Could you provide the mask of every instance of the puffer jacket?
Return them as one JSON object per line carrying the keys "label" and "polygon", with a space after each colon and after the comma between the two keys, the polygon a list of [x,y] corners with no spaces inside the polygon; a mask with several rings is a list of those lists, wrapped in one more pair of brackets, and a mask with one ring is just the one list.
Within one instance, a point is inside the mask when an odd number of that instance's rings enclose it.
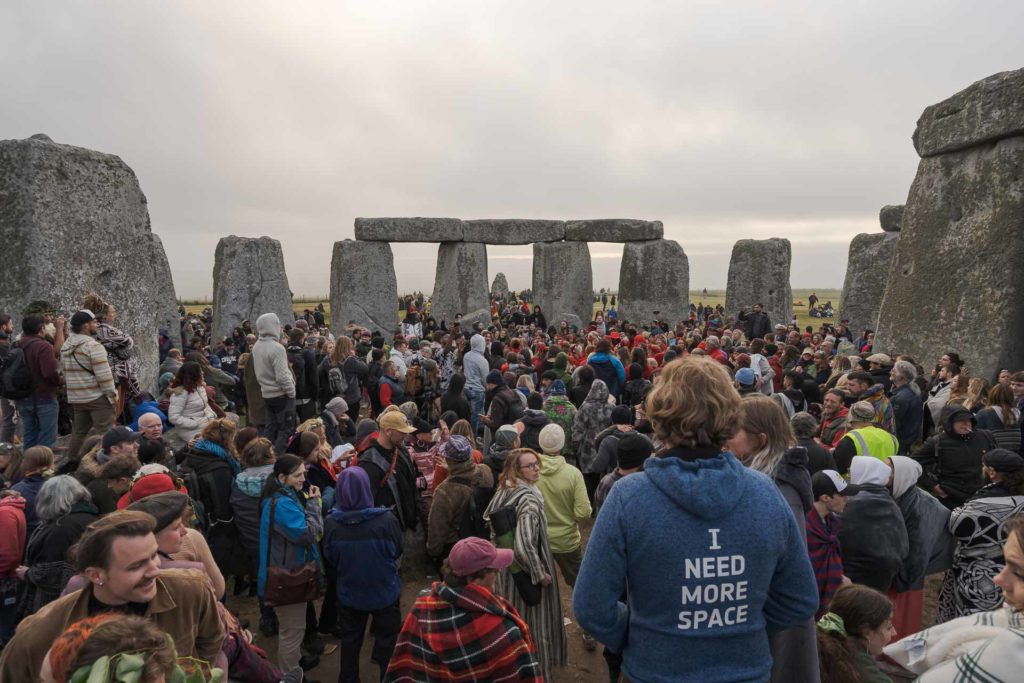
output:
{"label": "puffer jacket", "polygon": [[[466,507],[475,488],[493,489],[495,480],[489,466],[483,464],[477,465],[471,459],[463,462],[449,462],[448,476],[435,490],[429,516],[426,547],[428,555],[438,558],[443,556],[445,548],[460,540],[460,527]],[[477,514],[482,515],[485,510],[479,509]],[[470,481],[470,486],[465,485],[464,481]]]}
{"label": "puffer jacket", "polygon": [[961,505],[985,484],[981,471],[983,455],[995,447],[995,441],[988,431],[976,428],[969,434],[963,436],[953,433],[953,421],[970,418],[972,425],[976,425],[976,419],[970,410],[960,405],[950,404],[943,408],[941,415],[942,431],[928,438],[911,456],[922,466],[923,472],[917,485],[931,493],[937,483],[948,495],[940,500],[949,510]]}
{"label": "puffer jacket", "polygon": [[168,414],[169,421],[175,426],[170,433],[182,442],[187,444],[209,422],[217,416],[208,403],[205,387],[201,386],[194,391],[188,392],[182,387],[177,387],[171,390],[170,403]]}
{"label": "puffer jacket", "polygon": [[539,436],[542,429],[552,422],[543,410],[527,409],[520,421],[524,424],[524,429],[520,436],[521,445],[525,448],[529,448],[539,452],[542,450],[539,444]]}
{"label": "puffer jacket", "polygon": [[241,544],[247,553],[254,573],[258,565],[258,559],[260,544],[260,497],[264,484],[273,471],[273,463],[247,469],[235,476],[232,487],[229,500],[235,516],[235,523]]}
{"label": "puffer jacket", "polygon": [[608,402],[609,392],[607,385],[601,379],[595,379],[586,399],[580,407],[573,422],[572,433],[573,448],[577,456],[580,470],[585,473],[595,472],[594,467],[597,457],[596,436],[611,424],[611,414],[613,406]]}

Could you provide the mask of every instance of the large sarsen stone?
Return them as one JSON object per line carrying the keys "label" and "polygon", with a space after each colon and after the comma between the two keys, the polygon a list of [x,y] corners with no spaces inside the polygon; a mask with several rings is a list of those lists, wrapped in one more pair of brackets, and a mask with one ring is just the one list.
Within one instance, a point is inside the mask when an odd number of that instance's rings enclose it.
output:
{"label": "large sarsen stone", "polygon": [[456,218],[407,217],[394,217],[366,218],[360,217],[355,219],[355,239],[360,240],[394,242],[428,242],[461,241],[463,237],[463,222]]}
{"label": "large sarsen stone", "polygon": [[549,325],[557,326],[562,319],[581,327],[593,318],[593,292],[591,260],[587,242],[572,241],[568,242],[538,243],[533,244],[533,265],[532,286],[534,302],[542,308]]}
{"label": "large sarsen stone", "polygon": [[212,335],[216,340],[230,335],[234,327],[239,326],[243,320],[251,320],[253,324],[260,315],[270,312],[276,313],[283,325],[293,323],[295,319],[292,304],[292,298],[285,269],[282,249],[279,241],[268,237],[250,238],[231,235],[220,239],[216,248],[213,281],[214,288]]}
{"label": "large sarsen stone", "polygon": [[334,242],[331,266],[330,297],[332,329],[340,333],[350,322],[372,330],[378,330],[387,335],[393,334],[398,326],[398,302],[397,283],[391,246],[386,242],[350,240]]}
{"label": "large sarsen stone", "polygon": [[565,222],[557,220],[510,219],[485,219],[464,221],[464,241],[503,245],[515,245],[564,240],[565,232]]}
{"label": "large sarsen stone", "polygon": [[592,219],[568,221],[565,225],[565,240],[604,242],[623,242],[663,239],[663,224],[659,221],[649,221],[633,219]]}
{"label": "large sarsen stone", "polygon": [[151,259],[152,275],[157,292],[158,324],[160,329],[165,329],[174,347],[182,349],[181,320],[178,309],[178,303],[169,263],[160,238],[155,234],[149,234],[152,254]]}
{"label": "large sarsen stone", "polygon": [[792,317],[792,292],[790,282],[791,246],[788,239],[773,238],[761,240],[747,239],[738,241],[733,247],[728,273],[726,299],[725,303],[726,315],[737,316],[742,307],[749,313],[755,304],[761,303],[773,324],[789,324]]}
{"label": "large sarsen stone", "polygon": [[496,275],[491,286],[491,296],[503,297],[509,293],[509,287],[506,276],[502,272],[496,273]]}
{"label": "large sarsen stone", "polygon": [[687,319],[689,312],[689,268],[688,259],[682,247],[675,241],[662,239],[642,242],[629,242],[624,245],[619,282],[619,316],[638,323],[646,323],[656,318],[674,322]]}
{"label": "large sarsen stone", "polygon": [[489,310],[490,300],[488,290],[487,259],[487,248],[485,244],[464,242],[444,242],[439,245],[437,260],[434,291],[432,297],[431,314],[439,323],[443,320],[451,322],[457,313],[467,314],[482,310]]}
{"label": "large sarsen stone", "polygon": [[840,319],[849,319],[849,328],[856,334],[860,334],[866,329],[875,329],[891,263],[894,256],[899,234],[894,232],[884,232],[868,234],[858,234],[851,242],[846,273],[839,310]]}
{"label": "large sarsen stone", "polygon": [[163,289],[152,266],[155,258],[167,262],[158,241],[153,242],[146,200],[134,172],[117,156],[54,142],[43,134],[28,139],[0,141],[0,242],[3,246],[4,263],[0,271],[0,310],[13,316],[15,329],[20,329],[23,308],[32,301],[47,301],[55,311],[67,315],[81,308],[83,294],[95,292],[118,309],[117,326],[133,337],[140,367],[140,380],[144,389],[154,388],[158,363],[157,330]]}

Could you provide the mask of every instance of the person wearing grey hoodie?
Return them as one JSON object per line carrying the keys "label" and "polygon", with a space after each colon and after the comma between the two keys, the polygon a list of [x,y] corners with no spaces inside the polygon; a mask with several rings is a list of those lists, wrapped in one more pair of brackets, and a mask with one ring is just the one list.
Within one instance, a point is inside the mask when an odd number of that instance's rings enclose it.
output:
{"label": "person wearing grey hoodie", "polygon": [[266,404],[267,414],[267,421],[262,435],[271,440],[277,453],[284,453],[288,437],[294,432],[296,424],[295,381],[289,368],[286,349],[280,342],[281,324],[277,315],[273,313],[265,313],[257,319],[256,325],[259,338],[253,348],[252,360],[259,385]]}
{"label": "person wearing grey hoodie", "polygon": [[466,379],[465,395],[471,406],[471,422],[475,433],[477,429],[479,417],[484,411],[486,378],[490,368],[484,353],[486,342],[482,335],[476,334],[470,338],[470,351],[464,354],[462,359],[463,373]]}

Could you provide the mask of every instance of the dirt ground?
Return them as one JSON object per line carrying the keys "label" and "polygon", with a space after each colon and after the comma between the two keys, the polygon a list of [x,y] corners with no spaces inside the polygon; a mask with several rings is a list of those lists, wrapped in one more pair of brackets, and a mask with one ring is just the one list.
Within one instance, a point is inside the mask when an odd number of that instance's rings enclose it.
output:
{"label": "dirt ground", "polygon": [[[567,627],[569,653],[567,666],[554,672],[550,679],[554,683],[569,683],[601,681],[606,680],[607,669],[599,647],[591,653],[583,648],[582,633],[573,616],[571,606],[571,591],[559,574],[564,617],[573,621]],[[427,589],[436,578],[429,576],[423,568],[414,566],[418,561],[405,564],[402,571],[403,587],[401,602],[403,614],[407,614],[420,591]],[[276,661],[276,637],[265,638],[258,631],[259,612],[255,598],[229,598],[229,605],[250,621],[255,643],[267,651],[272,661]],[[922,628],[932,625],[936,617],[938,596],[942,575],[937,573],[926,580]],[[337,680],[341,655],[336,651],[328,655],[321,655],[321,665],[307,673],[310,679],[324,683],[332,683]],[[371,637],[368,632],[363,648],[360,667],[361,679],[365,683],[376,681],[377,666],[370,661]],[[593,524],[593,520],[587,520],[580,524],[585,548]],[[324,641],[331,645],[337,645],[337,640],[326,636]]]}

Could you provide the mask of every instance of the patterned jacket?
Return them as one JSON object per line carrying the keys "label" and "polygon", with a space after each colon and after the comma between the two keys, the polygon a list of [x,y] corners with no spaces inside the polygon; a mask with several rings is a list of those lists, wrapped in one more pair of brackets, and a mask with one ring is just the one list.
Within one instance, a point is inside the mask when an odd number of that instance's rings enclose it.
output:
{"label": "patterned jacket", "polygon": [[384,680],[388,682],[411,681],[483,681],[496,682],[509,681],[540,682],[544,680],[528,626],[507,600],[476,584],[455,588],[437,581],[429,593],[417,599],[402,628]]}

